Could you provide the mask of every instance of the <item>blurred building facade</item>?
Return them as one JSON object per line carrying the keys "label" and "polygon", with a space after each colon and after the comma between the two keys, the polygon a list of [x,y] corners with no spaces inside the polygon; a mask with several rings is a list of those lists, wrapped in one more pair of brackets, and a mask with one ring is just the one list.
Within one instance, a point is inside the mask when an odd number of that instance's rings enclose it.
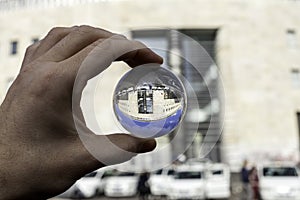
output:
{"label": "blurred building facade", "polygon": [[[26,47],[44,36],[52,27],[85,24],[101,27],[115,32],[124,33],[129,36],[144,42],[152,47],[168,49],[198,62],[202,61],[193,45],[180,41],[177,31],[186,35],[199,42],[213,58],[222,76],[210,86],[218,91],[217,81],[222,81],[225,93],[225,101],[221,102],[225,117],[224,123],[217,124],[216,132],[222,130],[222,138],[212,136],[208,141],[217,144],[209,156],[214,160],[220,160],[231,165],[233,170],[238,170],[243,160],[247,159],[258,164],[266,160],[299,160],[300,138],[299,118],[300,106],[300,1],[294,0],[251,1],[237,0],[192,0],[188,1],[178,0],[43,0],[0,0],[0,98],[4,98],[7,89],[18,73]],[[204,77],[195,77],[192,68],[189,71],[189,64],[182,60],[178,61],[166,52],[159,52],[173,69],[185,74],[195,84]],[[199,127],[195,137],[199,144],[205,136],[205,131],[212,122],[204,120]],[[194,132],[180,138],[174,150],[182,151],[190,140],[194,139]],[[213,102],[214,95],[208,94],[206,88],[197,93],[203,97],[210,96],[208,100],[199,101],[202,108]],[[191,149],[184,153],[189,157],[199,156],[199,145],[193,144]],[[213,63],[208,62],[204,70],[206,75],[212,68]],[[111,75],[116,73],[117,69],[113,68],[105,72]],[[210,112],[211,116],[221,117],[219,112]],[[110,112],[106,108],[102,108],[101,112]],[[196,113],[195,118],[202,116],[200,112]],[[112,89],[107,87],[107,92]]]}

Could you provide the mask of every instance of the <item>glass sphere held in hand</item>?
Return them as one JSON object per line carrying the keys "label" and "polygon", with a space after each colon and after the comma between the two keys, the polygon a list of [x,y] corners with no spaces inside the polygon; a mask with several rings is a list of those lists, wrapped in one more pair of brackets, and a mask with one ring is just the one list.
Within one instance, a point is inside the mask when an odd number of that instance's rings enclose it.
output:
{"label": "glass sphere held in hand", "polygon": [[183,118],[186,108],[186,94],[183,85],[177,76],[170,71],[157,64],[146,64],[133,68],[122,77],[115,88],[113,100],[113,107],[116,117],[119,122],[127,131],[136,136],[146,138],[159,137],[167,134],[173,131],[180,123]]}

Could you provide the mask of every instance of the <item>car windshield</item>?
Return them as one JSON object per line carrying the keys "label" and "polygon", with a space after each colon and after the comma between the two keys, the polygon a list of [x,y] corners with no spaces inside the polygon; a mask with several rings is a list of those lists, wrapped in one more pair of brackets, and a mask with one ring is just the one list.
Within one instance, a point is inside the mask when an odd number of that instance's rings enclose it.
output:
{"label": "car windshield", "polygon": [[167,174],[169,176],[170,176],[174,175],[175,171],[173,170],[169,170]]}
{"label": "car windshield", "polygon": [[223,170],[211,170],[211,174],[214,175],[222,175],[223,174]]}
{"label": "car windshield", "polygon": [[102,179],[110,177],[114,175],[115,174],[114,171],[105,171],[102,177]]}
{"label": "car windshield", "polygon": [[98,172],[92,172],[90,173],[85,175],[84,177],[95,177],[97,173]]}
{"label": "car windshield", "polygon": [[201,179],[201,172],[196,172],[186,171],[182,171],[180,172],[176,172],[174,177],[176,178],[174,179]]}
{"label": "car windshield", "polygon": [[116,176],[122,177],[131,176],[135,176],[135,173],[131,172],[124,172],[119,174]]}
{"label": "car windshield", "polygon": [[161,169],[159,170],[158,170],[153,174],[160,175],[161,175],[163,170]]}
{"label": "car windshield", "polygon": [[298,176],[296,169],[293,167],[264,167],[263,170],[263,175],[266,176],[272,177],[277,176],[275,177],[280,176],[278,177],[283,176]]}

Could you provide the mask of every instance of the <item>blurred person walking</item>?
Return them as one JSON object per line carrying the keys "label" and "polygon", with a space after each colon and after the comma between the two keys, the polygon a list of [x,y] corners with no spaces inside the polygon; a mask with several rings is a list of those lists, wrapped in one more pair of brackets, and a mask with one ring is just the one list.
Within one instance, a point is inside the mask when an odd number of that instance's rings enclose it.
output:
{"label": "blurred person walking", "polygon": [[254,166],[253,166],[249,173],[249,181],[251,186],[252,192],[252,199],[254,200],[258,200],[260,199],[259,190],[259,181],[257,172],[257,168]]}
{"label": "blurred person walking", "polygon": [[148,182],[150,175],[148,172],[144,172],[140,175],[138,183],[138,188],[137,188],[139,196],[139,199],[143,200],[147,200],[150,193],[150,188]]}
{"label": "blurred person walking", "polygon": [[249,181],[249,171],[247,167],[248,163],[248,161],[246,160],[244,160],[242,168],[240,173],[241,175],[241,179],[243,186],[242,196],[242,200],[250,200],[252,195],[251,194],[251,187]]}

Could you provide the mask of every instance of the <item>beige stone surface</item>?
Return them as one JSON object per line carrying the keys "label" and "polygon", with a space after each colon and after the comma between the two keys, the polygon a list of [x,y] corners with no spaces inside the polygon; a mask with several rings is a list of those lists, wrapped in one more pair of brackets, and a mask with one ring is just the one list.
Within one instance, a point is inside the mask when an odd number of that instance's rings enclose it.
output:
{"label": "beige stone surface", "polygon": [[[35,6],[0,12],[0,96],[3,98],[7,89],[9,79],[16,77],[26,48],[34,37],[43,37],[53,26],[69,26],[77,24],[87,24],[126,34],[131,30],[147,28],[162,28],[199,29],[214,28],[218,29],[216,48],[216,54],[217,64],[221,71],[226,95],[226,116],[224,123],[222,158],[237,170],[243,159],[247,158],[253,161],[261,162],[266,158],[279,157],[292,160],[298,160],[299,152],[299,135],[296,118],[296,112],[300,112],[300,88],[293,88],[291,80],[291,68],[300,68],[300,2],[288,0],[255,0],[251,1],[239,0],[147,0],[110,0],[106,1],[91,1],[87,4],[78,3],[72,6]],[[296,48],[288,48],[286,34],[287,29],[295,29],[297,43]],[[20,44],[20,50],[17,56],[9,56],[9,43],[13,40],[18,40]]]}

